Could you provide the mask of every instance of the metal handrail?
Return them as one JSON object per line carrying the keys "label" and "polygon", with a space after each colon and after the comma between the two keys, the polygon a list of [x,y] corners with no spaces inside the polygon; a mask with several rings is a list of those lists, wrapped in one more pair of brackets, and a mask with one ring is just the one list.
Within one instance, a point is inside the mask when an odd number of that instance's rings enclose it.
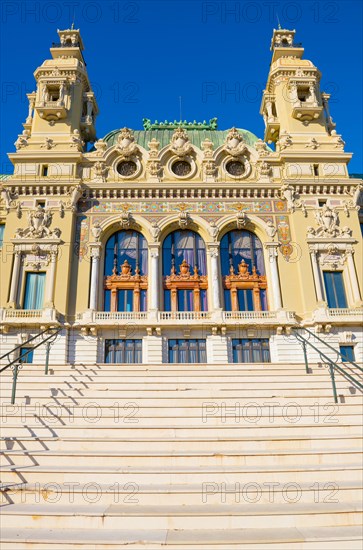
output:
{"label": "metal handrail", "polygon": [[[50,327],[48,327],[36,335],[30,338],[17,346],[10,351],[1,356],[0,359],[1,360],[13,353],[17,350],[25,346],[32,341],[50,330]],[[0,371],[1,373],[1,369]]]}
{"label": "metal handrail", "polygon": [[305,327],[299,327],[300,330],[304,330],[305,331],[318,340],[326,346],[331,350],[335,352],[341,358],[344,363],[348,363],[352,365],[362,372],[363,372],[363,368],[359,365],[353,361],[344,358],[343,354],[339,351],[326,342],[314,333]]}
{"label": "metal handrail", "polygon": [[329,365],[329,371],[331,379],[334,398],[334,402],[338,404],[338,398],[336,385],[335,378],[335,370],[348,379],[357,386],[363,391],[363,384],[355,377],[350,373],[349,373],[326,355],[309,341],[305,337],[298,333],[294,333],[297,340],[301,342],[303,346],[305,365],[307,374],[309,374],[308,357],[307,359],[306,345],[308,345],[314,349],[319,355],[323,361]]}
{"label": "metal handrail", "polygon": [[3,356],[4,357],[9,355],[18,349],[25,346],[29,342],[40,336],[45,332],[49,332],[51,330],[55,330],[45,338],[26,352],[21,354],[21,355],[0,369],[0,373],[9,368],[13,371],[13,378],[11,400],[11,404],[15,404],[17,381],[20,368],[21,369],[24,362],[24,358],[26,357],[36,349],[45,343],[46,347],[45,374],[46,376],[48,374],[50,347],[54,342],[56,337],[62,329],[61,327],[53,329],[48,328],[17,347]]}

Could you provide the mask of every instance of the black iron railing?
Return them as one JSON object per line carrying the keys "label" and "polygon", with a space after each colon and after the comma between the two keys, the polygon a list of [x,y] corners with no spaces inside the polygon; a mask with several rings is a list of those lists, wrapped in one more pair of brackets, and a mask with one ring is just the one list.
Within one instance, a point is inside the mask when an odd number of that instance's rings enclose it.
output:
{"label": "black iron railing", "polygon": [[[36,349],[43,345],[46,345],[45,369],[44,373],[47,375],[49,370],[49,364],[50,348],[56,339],[57,336],[62,329],[60,328],[55,328],[49,327],[44,330],[20,344],[7,353],[0,357],[0,360],[8,357],[9,363],[1,368],[0,369],[0,373],[9,368],[13,371],[13,378],[11,398],[11,404],[15,404],[17,383],[19,372],[26,362],[26,358]],[[26,347],[29,343],[34,342],[37,338],[45,336],[41,341],[31,346],[28,350],[21,353],[21,349]],[[10,360],[11,355],[18,352],[19,350],[19,355],[11,361]]]}
{"label": "black iron railing", "polygon": [[[338,397],[335,377],[337,373],[347,379],[362,391],[363,391],[363,385],[362,380],[358,379],[357,375],[347,371],[346,366],[349,365],[363,373],[363,368],[355,362],[348,360],[341,353],[319,337],[314,333],[304,327],[293,327],[293,334],[302,346],[303,350],[306,374],[310,374],[308,355],[308,346],[314,350],[319,356],[322,362],[327,365],[331,379],[334,398],[334,402],[338,404]],[[336,361],[327,355],[313,343],[309,339],[311,335],[320,343],[325,345],[329,350],[334,352],[337,356]],[[308,334],[308,338],[300,333],[303,331]],[[339,359],[345,366],[338,364]]]}

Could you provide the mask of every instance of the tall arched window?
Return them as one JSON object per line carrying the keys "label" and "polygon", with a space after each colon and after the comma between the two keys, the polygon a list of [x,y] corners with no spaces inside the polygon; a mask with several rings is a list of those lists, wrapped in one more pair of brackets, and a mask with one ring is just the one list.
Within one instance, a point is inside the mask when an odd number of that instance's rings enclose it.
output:
{"label": "tall arched window", "polygon": [[148,279],[147,275],[148,265],[148,253],[147,242],[143,235],[138,232],[130,230],[123,230],[115,233],[108,239],[105,250],[104,287],[104,311],[146,311],[147,307],[147,295]]}
{"label": "tall arched window", "polygon": [[187,230],[181,230],[173,232],[166,237],[163,244],[163,264],[164,286],[164,309],[167,311],[207,311],[207,290],[208,284],[207,279],[206,256],[205,244],[202,238],[197,233]]}
{"label": "tall arched window", "polygon": [[249,231],[245,230],[233,230],[224,235],[221,241],[221,270],[223,278],[225,310],[230,311],[255,311],[267,310],[266,279],[262,244],[258,237]]}

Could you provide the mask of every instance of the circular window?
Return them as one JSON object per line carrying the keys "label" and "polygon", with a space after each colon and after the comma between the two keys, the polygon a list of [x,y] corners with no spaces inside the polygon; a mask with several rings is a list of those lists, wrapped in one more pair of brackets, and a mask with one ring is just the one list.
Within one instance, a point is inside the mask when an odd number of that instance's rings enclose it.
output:
{"label": "circular window", "polygon": [[131,161],[122,161],[124,162],[120,162],[117,166],[117,170],[120,175],[124,177],[128,177],[131,176],[136,173],[137,169],[137,165],[135,162]]}
{"label": "circular window", "polygon": [[230,161],[226,164],[226,169],[229,174],[236,177],[244,175],[245,171],[245,165],[241,161],[237,161],[234,160]]}
{"label": "circular window", "polygon": [[188,162],[183,160],[181,161],[177,161],[172,164],[172,170],[174,174],[181,177],[186,176],[191,173],[192,169],[191,164]]}

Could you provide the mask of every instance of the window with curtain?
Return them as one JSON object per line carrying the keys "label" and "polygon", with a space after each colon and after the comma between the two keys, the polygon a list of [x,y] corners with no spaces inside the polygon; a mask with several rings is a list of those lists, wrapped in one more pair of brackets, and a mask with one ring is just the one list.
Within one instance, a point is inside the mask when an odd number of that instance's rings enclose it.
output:
{"label": "window with curtain", "polygon": [[169,363],[206,363],[207,359],[206,354],[206,339],[168,339],[168,355]]}
{"label": "window with curtain", "polygon": [[340,345],[340,352],[342,356],[342,361],[353,362],[355,361],[354,346],[352,345]]}
{"label": "window with curtain", "polygon": [[327,302],[329,308],[347,308],[347,302],[342,271],[336,271],[330,272],[325,270],[323,273],[324,277],[324,282]]}
{"label": "window with curtain", "polygon": [[33,363],[33,356],[34,352],[33,348],[29,347],[21,347],[19,353],[19,362],[29,364]]}
{"label": "window with curtain", "polygon": [[142,339],[106,339],[105,344],[105,363],[127,363],[142,364]]}
{"label": "window with curtain", "polygon": [[147,306],[148,268],[148,253],[147,242],[145,238],[141,233],[131,230],[122,230],[113,234],[108,240],[105,247],[104,282],[104,311],[146,311]]}
{"label": "window with curtain", "polygon": [[262,243],[256,235],[247,230],[233,230],[224,235],[221,241],[221,272],[223,277],[224,295],[224,305],[226,311],[263,311],[268,309],[267,300],[267,294],[266,290],[267,286]]}
{"label": "window with curtain", "polygon": [[173,267],[179,272],[179,266],[184,259],[190,265],[192,273],[195,266],[197,267],[200,275],[207,275],[206,262],[206,251],[204,241],[200,235],[192,231],[185,230],[171,232],[165,239],[163,245],[163,275],[165,276],[170,275]]}
{"label": "window with curtain", "polygon": [[186,230],[179,230],[173,232],[166,237],[163,243],[163,253],[164,297],[164,307],[165,311],[207,311],[207,286],[208,288],[206,261],[206,251],[205,244],[201,236],[192,231]]}
{"label": "window with curtain", "polygon": [[222,275],[229,275],[231,266],[233,266],[235,272],[238,272],[238,266],[243,259],[247,263],[250,273],[252,273],[252,268],[255,267],[258,275],[265,275],[265,269],[263,255],[263,248],[260,239],[254,234],[247,230],[233,230],[224,235],[221,241],[221,269]]}
{"label": "window with curtain", "polygon": [[232,339],[232,355],[233,363],[265,363],[270,362],[269,339]]}
{"label": "window with curtain", "polygon": [[25,289],[23,307],[26,310],[39,309],[43,309],[45,283],[46,273],[40,273],[26,272]]}
{"label": "window with curtain", "polygon": [[0,224],[0,249],[3,245],[4,234],[5,228],[5,224]]}

